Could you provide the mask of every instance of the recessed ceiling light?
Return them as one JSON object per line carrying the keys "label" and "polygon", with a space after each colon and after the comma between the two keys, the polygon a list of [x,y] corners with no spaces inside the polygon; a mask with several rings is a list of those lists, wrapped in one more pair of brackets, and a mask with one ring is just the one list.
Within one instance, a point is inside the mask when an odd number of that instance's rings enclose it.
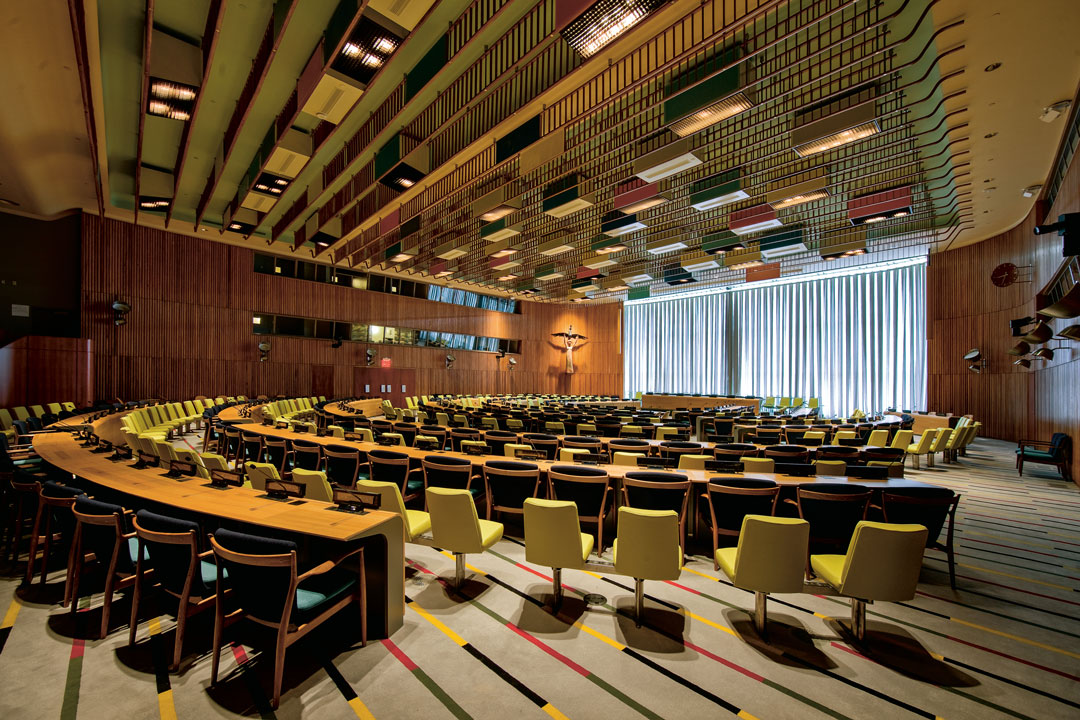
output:
{"label": "recessed ceiling light", "polygon": [[985,72],[993,72],[1001,67],[1001,62],[996,62],[986,66],[984,69]]}

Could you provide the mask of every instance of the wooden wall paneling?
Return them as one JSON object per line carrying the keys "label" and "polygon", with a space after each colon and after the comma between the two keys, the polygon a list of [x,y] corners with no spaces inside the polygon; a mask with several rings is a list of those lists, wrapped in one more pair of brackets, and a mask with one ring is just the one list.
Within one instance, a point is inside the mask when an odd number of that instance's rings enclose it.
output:
{"label": "wooden wall paneling", "polygon": [[92,344],[88,339],[75,338],[26,336],[16,340],[0,349],[0,407],[10,408],[20,406],[70,401],[82,408],[92,401],[92,383],[94,376]]}
{"label": "wooden wall paneling", "polygon": [[[1080,480],[1080,358],[1080,344],[1058,339],[1047,344],[1056,348],[1054,361],[1032,360],[1031,370],[1013,365],[1008,350],[1018,340],[1010,335],[1008,320],[1035,315],[1034,294],[1047,283],[1063,262],[1060,237],[1034,236],[1033,226],[1041,221],[1034,208],[1015,228],[982,242],[931,256],[927,282],[928,344],[928,410],[970,413],[984,423],[986,436],[1015,441],[1026,439],[1048,440],[1053,432],[1065,432],[1074,439],[1074,480]],[[1080,163],[1072,163],[1054,205],[1047,213],[1046,221],[1055,220],[1059,214],[1080,211]],[[1018,282],[1008,288],[997,288],[988,279],[993,268],[1006,261],[1021,267],[1021,278],[1031,277],[1031,282]],[[989,365],[980,375],[968,372],[961,356],[974,346],[980,348]],[[1056,331],[1074,321],[1054,321]]]}
{"label": "wooden wall paneling", "polygon": [[[94,216],[83,217],[83,326],[94,347],[93,396],[105,398],[185,398],[200,394],[315,394],[314,385],[330,377],[333,391],[320,394],[342,396],[354,393],[352,367],[364,365],[366,345],[348,342],[334,350],[329,340],[258,336],[251,333],[252,312],[294,315],[346,322],[362,322],[523,340],[514,372],[492,354],[453,350],[456,360],[453,370],[444,369],[445,349],[374,345],[380,357],[390,357],[395,368],[415,370],[415,381],[408,394],[507,392],[561,392],[611,394],[622,393],[621,304],[584,307],[522,302],[520,313],[510,314],[255,273],[252,249],[230,246]],[[562,351],[549,335],[572,325],[590,340],[575,352],[576,374],[566,376]],[[126,325],[115,327],[110,304],[120,298],[133,306]],[[257,345],[266,338],[272,344],[268,362],[259,363]]]}

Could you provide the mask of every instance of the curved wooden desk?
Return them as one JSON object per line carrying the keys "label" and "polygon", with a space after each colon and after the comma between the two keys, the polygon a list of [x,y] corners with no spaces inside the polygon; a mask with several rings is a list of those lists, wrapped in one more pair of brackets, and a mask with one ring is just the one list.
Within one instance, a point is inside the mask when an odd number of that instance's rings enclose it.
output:
{"label": "curved wooden desk", "polygon": [[[369,418],[382,415],[382,404],[383,400],[380,398],[368,398],[345,403],[346,406],[360,411],[363,417]],[[324,404],[323,410],[328,413],[335,416],[345,418],[355,418],[360,416],[354,413],[345,412],[341,408],[342,403],[338,402]]]}
{"label": "curved wooden desk", "polygon": [[[296,534],[326,541],[351,543],[368,542],[371,548],[365,554],[368,582],[368,627],[381,628],[389,635],[402,626],[404,614],[404,528],[400,515],[385,511],[371,511],[363,515],[339,512],[329,503],[311,500],[296,504],[259,497],[263,493],[245,488],[217,489],[206,487],[204,479],[194,478],[181,481],[164,478],[160,468],[135,469],[126,461],[114,462],[81,446],[69,433],[47,433],[34,436],[33,447],[44,460],[97,486],[125,495],[204,516]],[[248,429],[262,431],[270,429],[259,425],[243,425]]]}
{"label": "curved wooden desk", "polygon": [[745,406],[752,407],[756,412],[760,412],[761,399],[757,399],[733,397],[710,397],[686,395],[673,395],[643,394],[641,401],[641,408],[647,409],[687,410],[706,409],[727,406]]}

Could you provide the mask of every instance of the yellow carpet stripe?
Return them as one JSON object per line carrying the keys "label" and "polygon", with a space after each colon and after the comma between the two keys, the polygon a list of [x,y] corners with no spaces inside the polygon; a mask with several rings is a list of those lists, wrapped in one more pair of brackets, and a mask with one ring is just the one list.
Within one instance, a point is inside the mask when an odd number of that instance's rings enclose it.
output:
{"label": "yellow carpet stripe", "polygon": [[542,707],[542,710],[546,713],[553,718],[557,720],[569,720],[569,718],[551,704],[549,703]]}
{"label": "yellow carpet stripe", "polygon": [[352,708],[357,717],[363,720],[375,720],[374,716],[362,701],[357,697],[348,700],[348,705]]}
{"label": "yellow carpet stripe", "polygon": [[1037,584],[1071,592],[1073,588],[1053,583],[1038,580],[1016,575],[1004,572],[961,563],[957,563],[957,566],[979,572],[989,573],[1002,576],[1021,581]]}
{"label": "yellow carpet stripe", "polygon": [[715,582],[720,582],[719,578],[693,569],[689,567],[684,567],[683,570],[707,579],[711,580]]}
{"label": "yellow carpet stripe", "polygon": [[744,710],[740,710],[736,717],[746,720],[759,720],[757,717],[749,713]]}
{"label": "yellow carpet stripe", "polygon": [[603,577],[602,575],[591,571],[583,570],[582,572],[596,579],[602,579]]}
{"label": "yellow carpet stripe", "polygon": [[573,626],[582,630],[588,634],[606,643],[610,646],[619,651],[624,650],[626,646],[585,625],[579,621],[574,621]]}
{"label": "yellow carpet stripe", "polygon": [[160,617],[153,617],[148,623],[148,629],[149,635],[158,635],[161,631]]}
{"label": "yellow carpet stripe", "polygon": [[703,617],[683,608],[681,608],[679,612],[687,617],[734,636],[738,637],[737,633],[730,628]]}
{"label": "yellow carpet stripe", "polygon": [[423,618],[433,625],[460,646],[464,647],[467,643],[464,639],[448,627],[438,619],[433,616],[414,602],[407,604],[407,606],[417,612]]}
{"label": "yellow carpet stripe", "polygon": [[1080,654],[1052,646],[1051,645],[1028,639],[1017,635],[1008,633],[991,628],[966,621],[952,616],[949,620],[960,624],[985,631],[1023,643],[1075,658],[1080,660]]}
{"label": "yellow carpet stripe", "polygon": [[4,629],[12,627],[14,624],[21,608],[21,603],[18,597],[14,596],[5,614],[2,622],[0,622],[0,629]]}
{"label": "yellow carpet stripe", "polygon": [[965,535],[991,538],[1004,541],[1012,545],[1018,545],[1049,550],[1056,550],[1055,546],[1038,543],[1025,542],[1016,538],[997,535],[988,533],[984,533],[973,531],[964,532]]}
{"label": "yellow carpet stripe", "polygon": [[170,689],[158,694],[158,707],[161,720],[178,720],[173,697],[173,691]]}
{"label": "yellow carpet stripe", "polygon": [[[466,563],[465,568],[475,573],[484,576],[488,574],[484,571],[470,564]],[[454,558],[454,555],[448,551],[442,550],[440,553],[452,559]]]}

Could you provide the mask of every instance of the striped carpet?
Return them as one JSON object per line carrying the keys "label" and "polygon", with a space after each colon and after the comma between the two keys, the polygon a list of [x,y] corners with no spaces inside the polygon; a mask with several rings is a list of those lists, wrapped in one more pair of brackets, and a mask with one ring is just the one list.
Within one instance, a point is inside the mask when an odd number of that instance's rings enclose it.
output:
{"label": "striped carpet", "polygon": [[[552,592],[547,569],[526,565],[522,543],[509,537],[484,556],[469,556],[471,576],[461,594],[449,592],[441,578],[453,575],[453,559],[429,547],[409,546],[405,626],[391,638],[359,647],[349,614],[324,626],[289,651],[281,708],[271,712],[268,699],[272,666],[241,633],[222,664],[223,681],[210,688],[208,654],[212,613],[190,624],[184,672],[166,673],[173,642],[172,619],[167,615],[140,624],[138,644],[126,647],[127,601],[116,603],[112,634],[105,640],[82,640],[99,621],[100,595],[84,600],[74,615],[54,605],[62,592],[63,574],[53,572],[45,589],[16,593],[18,581],[9,567],[0,580],[0,718],[342,717],[571,718],[896,718],[1080,718],[1080,492],[1036,465],[1020,480],[1013,469],[1011,444],[979,439],[961,463],[909,474],[962,492],[957,530],[958,593],[951,592],[942,554],[928,553],[917,598],[909,602],[871,605],[868,617],[869,647],[858,650],[849,645],[835,619],[848,617],[847,600],[813,595],[785,595],[772,598],[769,645],[756,640],[748,614],[754,597],[729,585],[703,556],[690,557],[679,582],[647,582],[647,619],[639,629],[630,618],[633,585],[625,578],[566,571],[567,596],[557,617],[544,607]],[[601,593],[607,601],[585,609],[584,593]]]}

